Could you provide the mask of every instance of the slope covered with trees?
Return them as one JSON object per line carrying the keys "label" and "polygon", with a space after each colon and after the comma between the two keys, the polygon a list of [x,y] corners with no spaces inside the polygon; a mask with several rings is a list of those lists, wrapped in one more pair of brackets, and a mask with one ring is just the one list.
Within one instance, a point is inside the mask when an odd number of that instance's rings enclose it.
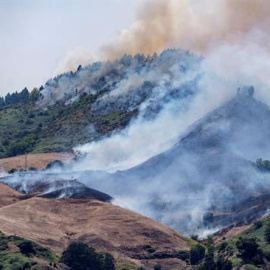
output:
{"label": "slope covered with trees", "polygon": [[91,142],[122,128],[127,126],[130,120],[138,114],[146,118],[153,118],[161,111],[164,106],[174,100],[180,101],[192,96],[197,90],[197,84],[200,78],[199,67],[202,59],[186,51],[176,50],[167,50],[159,55],[146,56],[139,54],[134,56],[126,55],[112,62],[97,62],[85,67],[79,66],[76,72],[70,72],[62,74],[47,81],[45,85],[30,91],[26,88],[19,92],[9,93],[4,97],[0,97],[0,158],[14,156],[27,153],[32,153],[70,151],[73,147],[87,142]]}
{"label": "slope covered with trees", "polygon": [[91,108],[98,95],[82,95],[78,101],[68,106],[62,105],[55,106],[46,110],[36,107],[35,103],[29,99],[14,103],[4,105],[0,111],[0,123],[1,127],[0,134],[0,158],[14,156],[32,152],[33,153],[71,151],[73,147],[79,144],[95,140],[115,130],[125,127],[132,117],[136,114],[136,110],[132,111],[116,112],[100,115],[91,113]]}

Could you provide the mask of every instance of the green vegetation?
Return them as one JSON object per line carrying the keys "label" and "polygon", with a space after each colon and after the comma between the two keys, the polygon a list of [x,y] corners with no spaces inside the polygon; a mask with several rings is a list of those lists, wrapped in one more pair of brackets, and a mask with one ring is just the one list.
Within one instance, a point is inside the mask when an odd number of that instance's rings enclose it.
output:
{"label": "green vegetation", "polygon": [[263,253],[261,249],[260,249],[256,239],[254,238],[243,238],[241,237],[237,240],[236,245],[236,246],[238,250],[239,256],[242,260],[244,264],[246,264],[250,263],[254,265],[262,265],[263,263]]}
{"label": "green vegetation", "polygon": [[225,246],[224,245],[217,248],[215,248],[213,240],[210,236],[207,240],[207,251],[204,259],[200,265],[198,270],[231,270],[232,268],[232,263],[228,258],[223,252],[225,248]]}
{"label": "green vegetation", "polygon": [[[43,269],[37,264],[36,258],[40,259],[47,263],[48,267],[42,266],[44,270],[45,269],[55,269],[56,265],[58,269],[62,269],[57,266],[58,257],[50,250],[39,245],[35,243],[16,236],[6,236],[0,232],[0,269],[7,270],[25,270],[32,269],[33,266],[35,266],[35,269]],[[55,265],[54,266],[49,267],[49,265]]]}
{"label": "green vegetation", "polygon": [[190,252],[190,264],[195,265],[197,264],[204,258],[205,254],[205,249],[202,245],[198,244],[194,244],[196,245],[192,245]]}
{"label": "green vegetation", "polygon": [[230,259],[229,260],[232,262],[233,267],[238,268],[245,264],[245,269],[252,269],[250,270],[263,269],[265,266],[265,260],[270,261],[270,246],[269,242],[270,228],[270,216],[269,216],[261,220],[255,222],[249,229],[234,237],[225,242],[225,241],[216,246],[216,250],[218,254]]}
{"label": "green vegetation", "polygon": [[37,153],[52,152],[71,151],[74,146],[95,140],[115,130],[125,127],[133,116],[137,113],[136,111],[122,112],[115,112],[102,115],[97,115],[92,113],[92,105],[100,95],[82,95],[78,101],[69,105],[58,104],[55,106],[45,109],[38,108],[35,104],[36,99],[39,94],[39,90],[33,89],[28,98],[16,98],[16,93],[12,94],[12,98],[17,102],[8,101],[11,97],[6,97],[7,102],[1,103],[0,108],[0,158],[14,156],[29,153]]}
{"label": "green vegetation", "polygon": [[13,253],[5,252],[1,252],[0,261],[0,269],[7,270],[27,270],[31,268],[32,266],[36,264],[36,262],[26,257],[19,253]]}
{"label": "green vegetation", "polygon": [[263,160],[262,158],[258,158],[260,159],[257,159],[255,165],[258,170],[266,172],[270,172],[270,161],[268,160]]}
{"label": "green vegetation", "polygon": [[83,270],[87,269],[96,270],[115,270],[115,262],[113,256],[110,254],[105,252],[99,253],[95,252],[95,249],[83,243],[75,242],[70,244],[66,250],[62,253],[61,261],[68,266],[72,270]]}
{"label": "green vegetation", "polygon": [[245,231],[239,235],[238,239],[240,238],[255,239],[257,244],[258,244],[258,248],[259,248],[264,251],[263,252],[265,255],[270,254],[270,246],[267,242],[265,236],[266,232],[268,229],[270,225],[270,216],[269,216],[259,221],[259,225],[258,227],[258,222],[255,222],[253,226],[249,229]]}

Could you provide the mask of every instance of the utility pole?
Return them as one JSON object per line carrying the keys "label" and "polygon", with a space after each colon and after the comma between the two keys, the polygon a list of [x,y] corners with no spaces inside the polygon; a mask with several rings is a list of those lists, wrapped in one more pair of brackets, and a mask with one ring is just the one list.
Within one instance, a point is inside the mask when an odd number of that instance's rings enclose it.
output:
{"label": "utility pole", "polygon": [[27,171],[27,154],[25,152],[25,171]]}

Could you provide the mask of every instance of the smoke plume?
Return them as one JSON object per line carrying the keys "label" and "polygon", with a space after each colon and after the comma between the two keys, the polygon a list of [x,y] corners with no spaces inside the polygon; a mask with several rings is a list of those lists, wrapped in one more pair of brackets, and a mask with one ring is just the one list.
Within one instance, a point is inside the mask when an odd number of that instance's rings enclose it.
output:
{"label": "smoke plume", "polygon": [[[218,1],[197,1],[193,0],[179,1],[170,0],[168,1],[159,1],[147,3],[138,14],[138,18],[130,28],[123,30],[113,43],[103,47],[102,53],[107,58],[117,58],[126,53],[134,54],[139,53],[151,54],[155,52],[160,52],[169,47],[178,47],[198,53],[207,54],[210,48],[218,43],[238,44],[254,29],[263,29],[264,32],[269,30],[269,22],[270,2],[262,0],[256,1],[252,0],[242,1],[234,1],[230,0]],[[257,41],[261,44],[261,39]]]}

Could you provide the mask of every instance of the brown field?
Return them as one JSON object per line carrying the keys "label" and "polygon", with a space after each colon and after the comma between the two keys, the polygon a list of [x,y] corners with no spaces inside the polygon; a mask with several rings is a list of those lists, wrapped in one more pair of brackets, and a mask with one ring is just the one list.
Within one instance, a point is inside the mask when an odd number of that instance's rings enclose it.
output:
{"label": "brown field", "polygon": [[[14,157],[0,159],[0,170],[8,171],[14,168],[18,170],[33,167],[40,170],[46,168],[47,164],[55,160],[59,160],[63,162],[67,162],[73,159],[74,158],[74,154],[70,153],[44,153],[40,154],[31,154],[23,155],[18,156]],[[26,165],[27,162],[27,167]]]}
{"label": "brown field", "polygon": [[22,197],[22,195],[20,193],[1,183],[0,184],[0,208],[4,206],[12,204],[18,202]]}
{"label": "brown field", "polygon": [[3,204],[0,199],[0,230],[8,235],[17,235],[34,241],[40,244],[50,248],[60,254],[72,241],[79,240],[92,246],[99,251],[104,250],[112,253],[118,261],[127,261],[138,266],[142,265],[148,269],[153,269],[153,265],[157,262],[161,264],[163,270],[183,269],[187,267],[184,261],[177,259],[160,259],[146,258],[151,254],[145,249],[144,245],[149,245],[158,253],[169,253],[189,250],[190,244],[187,240],[168,227],[153,220],[142,216],[133,212],[111,204],[89,199],[49,199],[34,197],[26,199],[21,194],[2,184],[0,186],[1,193],[0,194],[1,198],[5,194]]}

